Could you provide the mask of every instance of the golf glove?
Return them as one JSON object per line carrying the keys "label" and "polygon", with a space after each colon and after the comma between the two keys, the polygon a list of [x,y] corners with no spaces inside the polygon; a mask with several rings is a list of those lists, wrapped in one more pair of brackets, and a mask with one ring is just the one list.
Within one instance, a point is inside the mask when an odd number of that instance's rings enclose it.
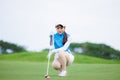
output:
{"label": "golf glove", "polygon": [[47,56],[48,60],[52,55],[52,54],[57,52],[59,50],[56,49],[54,49],[50,51]]}
{"label": "golf glove", "polygon": [[48,60],[50,58],[53,53],[57,53],[59,50],[63,50],[63,48],[58,48],[60,49],[54,49],[49,52],[47,56]]}
{"label": "golf glove", "polygon": [[62,48],[57,48],[59,49],[55,49],[51,50],[52,53],[56,53],[61,50],[65,50]]}
{"label": "golf glove", "polygon": [[47,56],[47,57],[49,60],[52,54],[53,54],[52,51],[50,51]]}
{"label": "golf glove", "polygon": [[50,50],[53,50],[54,48],[54,46],[50,46]]}

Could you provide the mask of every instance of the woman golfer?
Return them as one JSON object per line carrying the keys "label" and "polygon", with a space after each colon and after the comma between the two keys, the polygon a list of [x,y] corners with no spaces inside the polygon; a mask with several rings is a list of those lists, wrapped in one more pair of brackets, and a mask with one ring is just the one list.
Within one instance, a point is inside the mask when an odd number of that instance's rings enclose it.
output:
{"label": "woman golfer", "polygon": [[52,36],[54,36],[53,40],[54,40],[53,46],[54,44],[54,49],[51,50],[47,57],[50,58],[53,53],[55,53],[53,64],[52,64],[54,69],[58,70],[59,72],[59,74],[57,75],[62,76],[66,76],[67,75],[66,66],[70,65],[74,60],[74,57],[71,53],[69,49],[69,46],[71,42],[71,38],[70,35],[65,32],[65,26],[61,25],[63,24],[59,24],[55,26],[57,33]]}

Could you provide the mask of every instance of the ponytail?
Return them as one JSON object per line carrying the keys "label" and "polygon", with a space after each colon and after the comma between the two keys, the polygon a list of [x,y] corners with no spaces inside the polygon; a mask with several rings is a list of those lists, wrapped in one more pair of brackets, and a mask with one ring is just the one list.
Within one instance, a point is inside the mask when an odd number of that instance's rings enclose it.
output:
{"label": "ponytail", "polygon": [[68,33],[64,32],[63,43],[62,41],[63,45],[67,42],[67,34]]}

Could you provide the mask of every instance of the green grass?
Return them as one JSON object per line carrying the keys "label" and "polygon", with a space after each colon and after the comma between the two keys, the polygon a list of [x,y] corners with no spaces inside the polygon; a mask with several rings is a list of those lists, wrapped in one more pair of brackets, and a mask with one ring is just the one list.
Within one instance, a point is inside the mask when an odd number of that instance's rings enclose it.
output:
{"label": "green grass", "polygon": [[[51,64],[50,67],[49,74],[51,78],[51,80],[120,80],[120,64],[79,64],[75,63],[73,64],[67,68],[68,72],[68,75],[65,77],[59,77],[57,74],[59,73],[51,67]],[[44,76],[46,73],[46,69],[47,63],[45,62],[29,62],[13,61],[2,61],[4,60],[0,61],[0,80],[45,80]]]}
{"label": "green grass", "polygon": [[[0,55],[0,60],[13,61],[22,61],[37,62],[47,62],[47,57],[46,57],[48,53],[49,52],[23,52],[21,53],[17,53],[4,55]],[[120,60],[114,60],[116,59],[110,60],[99,58],[93,57],[82,55],[75,54],[74,57],[75,55],[75,59],[74,63],[81,63],[79,64],[83,63],[81,64],[86,63],[92,64],[90,63],[94,64],[92,63],[97,64],[95,63],[100,64],[120,64]],[[53,55],[51,60],[52,62],[53,59]]]}
{"label": "green grass", "polygon": [[[48,52],[23,52],[21,53],[17,53],[5,55],[0,55],[0,80],[45,80],[44,76],[45,76],[46,73],[47,61],[46,55],[47,57]],[[50,63],[49,75],[51,76],[51,80],[120,80],[120,60],[109,60],[98,58],[86,56],[84,55],[79,55],[77,54],[73,56],[75,56],[75,60],[73,64],[67,68],[68,74],[68,76],[66,77],[60,77],[58,76],[58,72],[51,67],[51,65]],[[53,57],[53,55],[51,61],[52,63]]]}

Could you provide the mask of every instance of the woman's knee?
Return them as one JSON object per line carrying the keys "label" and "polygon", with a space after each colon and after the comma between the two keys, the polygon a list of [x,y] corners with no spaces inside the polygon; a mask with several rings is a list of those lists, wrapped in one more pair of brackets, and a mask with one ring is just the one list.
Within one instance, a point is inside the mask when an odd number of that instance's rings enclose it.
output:
{"label": "woman's knee", "polygon": [[57,54],[58,54],[59,58],[60,57],[66,56],[65,55],[63,50],[59,50]]}
{"label": "woman's knee", "polygon": [[64,50],[59,50],[58,53],[64,53]]}
{"label": "woman's knee", "polygon": [[58,70],[62,67],[61,66],[59,62],[53,62],[52,66],[53,66],[54,69]]}

